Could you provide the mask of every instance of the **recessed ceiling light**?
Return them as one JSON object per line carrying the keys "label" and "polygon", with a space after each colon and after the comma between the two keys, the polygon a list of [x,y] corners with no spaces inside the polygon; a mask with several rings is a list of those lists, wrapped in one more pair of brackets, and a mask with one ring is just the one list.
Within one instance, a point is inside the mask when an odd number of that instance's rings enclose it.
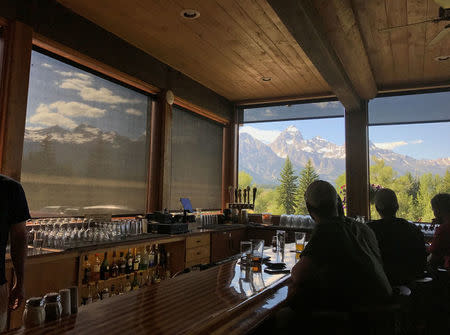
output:
{"label": "recessed ceiling light", "polygon": [[446,61],[450,60],[450,55],[447,55],[443,56],[439,56],[435,58],[433,58],[437,61]]}
{"label": "recessed ceiling light", "polygon": [[182,17],[188,20],[194,20],[200,17],[200,12],[194,9],[183,9],[180,14]]}
{"label": "recessed ceiling light", "polygon": [[270,77],[262,77],[261,80],[266,82],[271,81],[272,78]]}

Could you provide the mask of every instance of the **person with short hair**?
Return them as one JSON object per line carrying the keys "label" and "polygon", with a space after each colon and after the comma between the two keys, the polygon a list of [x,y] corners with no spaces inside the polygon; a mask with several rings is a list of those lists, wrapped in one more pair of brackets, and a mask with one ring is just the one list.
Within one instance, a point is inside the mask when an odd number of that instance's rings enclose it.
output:
{"label": "person with short hair", "polygon": [[376,220],[368,223],[369,227],[373,230],[377,238],[383,262],[383,267],[391,285],[405,285],[422,275],[426,265],[426,251],[424,237],[420,229],[413,224],[401,218],[397,218],[396,214],[399,208],[397,197],[394,191],[387,188],[379,190],[375,196],[375,207],[382,219]]}
{"label": "person with short hair", "polygon": [[311,183],[305,194],[305,201],[309,212],[316,224],[310,239],[302,253],[299,261],[292,269],[292,284],[290,288],[290,300],[292,308],[297,309],[302,305],[309,309],[314,308],[330,308],[334,310],[347,310],[355,305],[364,305],[381,303],[389,300],[392,293],[392,289],[382,267],[378,245],[373,231],[364,224],[344,217],[338,207],[338,196],[333,186],[327,182],[319,180]]}
{"label": "person with short hair", "polygon": [[429,250],[430,254],[428,261],[431,267],[436,268],[440,266],[450,269],[450,194],[446,193],[440,193],[433,197],[431,201],[431,205],[435,216],[433,222],[440,225],[436,230]]}
{"label": "person with short hair", "polygon": [[[27,201],[22,186],[17,182],[5,176],[0,175],[0,333],[6,329],[8,308],[14,310],[20,306],[24,298],[24,266],[27,249],[26,239],[27,233],[26,226],[26,222],[30,217]],[[15,282],[10,292],[8,292],[8,285],[5,274],[5,265],[6,247],[10,235],[11,255],[15,276]]]}

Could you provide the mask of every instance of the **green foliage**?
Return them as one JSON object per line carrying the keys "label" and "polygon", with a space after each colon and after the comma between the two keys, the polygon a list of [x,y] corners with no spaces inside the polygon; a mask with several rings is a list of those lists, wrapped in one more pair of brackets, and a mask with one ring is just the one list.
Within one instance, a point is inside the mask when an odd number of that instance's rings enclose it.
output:
{"label": "green foliage", "polygon": [[300,174],[299,184],[296,195],[296,203],[295,214],[304,214],[302,215],[308,214],[306,204],[304,199],[304,195],[309,185],[314,181],[319,179],[319,175],[316,172],[312,164],[311,160],[308,161],[304,168]]}
{"label": "green foliage", "polygon": [[238,178],[238,184],[240,189],[244,189],[248,187],[246,186],[252,186],[253,177],[249,174],[244,171],[239,171]]}
{"label": "green foliage", "polygon": [[295,174],[292,163],[287,156],[283,169],[280,174],[280,186],[277,188],[279,196],[277,200],[278,204],[283,208],[286,214],[294,214],[295,210],[295,196],[297,192],[298,183],[297,182],[298,178]]}

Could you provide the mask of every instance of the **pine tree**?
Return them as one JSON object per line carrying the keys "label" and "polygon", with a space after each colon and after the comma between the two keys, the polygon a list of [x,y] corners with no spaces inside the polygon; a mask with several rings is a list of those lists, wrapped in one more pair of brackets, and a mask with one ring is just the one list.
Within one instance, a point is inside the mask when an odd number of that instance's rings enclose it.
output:
{"label": "pine tree", "polygon": [[304,195],[309,185],[314,181],[319,179],[319,175],[316,172],[314,168],[310,159],[309,159],[304,168],[300,174],[299,184],[296,195],[296,209],[295,214],[307,214],[307,209],[306,204],[304,199]]}
{"label": "pine tree", "polygon": [[279,205],[284,208],[286,214],[294,214],[295,210],[295,197],[298,185],[297,182],[298,176],[296,176],[291,162],[287,156],[283,169],[280,174],[280,180],[281,184],[278,188],[279,197],[278,200]]}

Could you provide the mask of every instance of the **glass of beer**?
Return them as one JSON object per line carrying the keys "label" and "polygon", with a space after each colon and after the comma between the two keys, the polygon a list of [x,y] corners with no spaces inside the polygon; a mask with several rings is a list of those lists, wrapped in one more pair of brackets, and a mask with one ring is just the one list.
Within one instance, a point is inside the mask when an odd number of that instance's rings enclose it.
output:
{"label": "glass of beer", "polygon": [[252,256],[251,254],[252,259],[252,263],[256,263],[260,264],[262,262],[264,246],[264,240],[251,240],[252,244]]}
{"label": "glass of beer", "polygon": [[240,244],[241,260],[241,264],[243,265],[245,265],[250,262],[249,261],[251,257],[252,251],[252,242],[250,241],[241,241]]}
{"label": "glass of beer", "polygon": [[303,251],[304,247],[306,234],[302,232],[295,232],[295,239],[296,251],[297,253],[301,253]]}
{"label": "glass of beer", "polygon": [[282,230],[278,230],[276,231],[276,235],[278,238],[278,251],[284,251],[285,245],[285,241],[286,231]]}

